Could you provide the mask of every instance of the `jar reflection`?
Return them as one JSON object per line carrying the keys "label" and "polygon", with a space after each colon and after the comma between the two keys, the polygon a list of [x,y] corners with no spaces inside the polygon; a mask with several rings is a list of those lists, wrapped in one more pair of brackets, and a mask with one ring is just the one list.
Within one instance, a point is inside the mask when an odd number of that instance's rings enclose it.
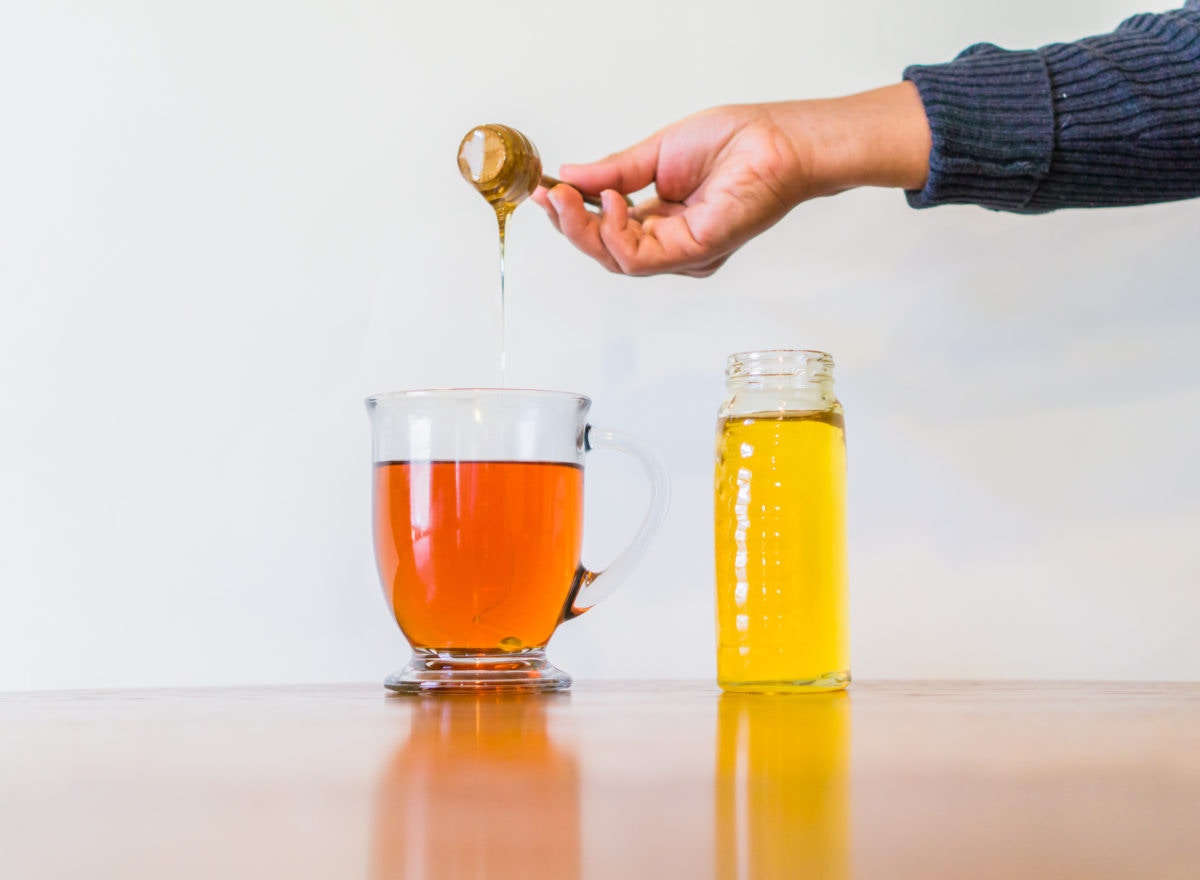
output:
{"label": "jar reflection", "polygon": [[548,730],[548,708],[569,696],[497,695],[476,698],[467,696],[402,698],[411,705],[411,730],[382,771],[376,803],[370,876],[374,878],[421,878],[425,880],[462,880],[490,877],[542,876],[569,879],[581,876],[581,844],[579,772],[573,751],[556,743]]}
{"label": "jar reflection", "polygon": [[718,708],[716,787],[716,877],[720,880],[786,877],[843,880],[850,877],[849,770],[850,697],[844,692],[777,697],[745,694],[722,694]]}

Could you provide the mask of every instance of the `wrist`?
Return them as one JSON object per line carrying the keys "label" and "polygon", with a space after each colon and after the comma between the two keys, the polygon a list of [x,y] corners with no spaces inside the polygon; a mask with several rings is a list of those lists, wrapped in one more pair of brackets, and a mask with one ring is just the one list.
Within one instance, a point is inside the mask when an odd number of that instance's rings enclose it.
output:
{"label": "wrist", "polygon": [[859,186],[876,186],[920,190],[924,185],[928,174],[931,134],[920,95],[910,81],[841,98],[798,102],[789,105],[791,121],[790,128],[798,154],[804,157],[805,188],[810,197],[830,195]]}

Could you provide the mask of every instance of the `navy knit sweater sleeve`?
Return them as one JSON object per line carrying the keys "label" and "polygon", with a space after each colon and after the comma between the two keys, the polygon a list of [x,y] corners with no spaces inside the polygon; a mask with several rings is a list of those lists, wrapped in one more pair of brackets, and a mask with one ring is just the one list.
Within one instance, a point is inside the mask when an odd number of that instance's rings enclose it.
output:
{"label": "navy knit sweater sleeve", "polygon": [[948,64],[909,67],[904,74],[919,90],[932,130],[930,173],[924,189],[906,193],[913,208],[965,202],[999,210],[1036,213],[1062,208],[1145,204],[1200,196],[1200,0],[1190,0],[1182,10],[1134,16],[1109,34],[1029,51],[1008,51],[989,44],[974,45]]}

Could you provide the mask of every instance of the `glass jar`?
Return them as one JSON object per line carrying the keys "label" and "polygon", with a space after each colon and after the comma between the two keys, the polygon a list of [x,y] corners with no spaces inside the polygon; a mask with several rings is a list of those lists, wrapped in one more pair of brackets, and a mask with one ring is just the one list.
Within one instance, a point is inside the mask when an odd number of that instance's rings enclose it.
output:
{"label": "glass jar", "polygon": [[822,351],[774,350],[733,354],[728,359],[726,374],[728,394],[718,414],[715,479],[715,527],[718,683],[725,691],[790,692],[839,690],[849,683],[847,580],[845,524],[845,454],[843,410],[833,391],[833,359]]}

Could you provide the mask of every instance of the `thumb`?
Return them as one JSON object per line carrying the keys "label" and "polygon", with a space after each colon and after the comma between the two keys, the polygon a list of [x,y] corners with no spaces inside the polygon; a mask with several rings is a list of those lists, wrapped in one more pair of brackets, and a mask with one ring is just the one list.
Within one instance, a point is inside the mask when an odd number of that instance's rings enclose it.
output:
{"label": "thumb", "polygon": [[587,193],[599,193],[611,188],[623,194],[635,192],[654,182],[656,176],[658,153],[662,135],[661,131],[622,151],[613,154],[599,161],[587,164],[566,164],[561,166],[559,176],[564,181]]}

